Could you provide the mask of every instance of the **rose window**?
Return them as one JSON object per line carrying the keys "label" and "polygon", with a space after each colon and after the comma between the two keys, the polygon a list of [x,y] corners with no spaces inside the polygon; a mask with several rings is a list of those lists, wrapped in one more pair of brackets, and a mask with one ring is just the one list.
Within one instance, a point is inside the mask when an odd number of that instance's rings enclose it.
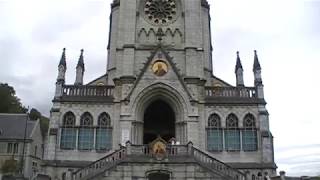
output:
{"label": "rose window", "polygon": [[177,15],[177,5],[175,1],[176,0],[146,0],[146,2],[144,8],[145,18],[151,23],[155,25],[159,25],[159,26],[163,25],[167,25],[171,23],[176,19]]}

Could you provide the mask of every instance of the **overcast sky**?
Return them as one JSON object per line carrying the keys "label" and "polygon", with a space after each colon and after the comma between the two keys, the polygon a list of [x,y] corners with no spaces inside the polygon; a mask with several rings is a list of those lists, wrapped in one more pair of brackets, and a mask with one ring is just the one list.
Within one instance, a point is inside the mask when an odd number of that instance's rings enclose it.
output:
{"label": "overcast sky", "polygon": [[[265,87],[265,97],[268,103],[267,107],[270,114],[271,130],[275,138],[275,154],[278,170],[285,170],[290,175],[320,175],[320,120],[319,116],[320,90],[320,0],[209,0],[211,7],[214,74],[230,83],[235,84],[234,68],[235,64],[235,54],[239,49],[244,69],[245,83],[249,86],[253,85],[252,65],[253,61],[253,50],[257,49],[262,69],[263,80]],[[48,115],[54,93],[57,74],[57,67],[61,54],[62,48],[67,47],[67,83],[73,84],[75,77],[75,68],[81,47],[85,49],[85,81],[88,82],[105,73],[107,54],[106,48],[108,40],[109,17],[111,0],[80,0],[74,1],[58,0],[52,1],[46,0],[38,1],[0,0],[0,82],[6,82],[15,88],[24,105],[37,108],[44,114]]]}

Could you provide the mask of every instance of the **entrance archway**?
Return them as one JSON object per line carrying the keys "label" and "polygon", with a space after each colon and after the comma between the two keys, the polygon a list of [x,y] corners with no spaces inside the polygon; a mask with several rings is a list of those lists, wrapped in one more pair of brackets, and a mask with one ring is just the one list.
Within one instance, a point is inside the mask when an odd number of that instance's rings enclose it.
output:
{"label": "entrance archway", "polygon": [[144,113],[144,127],[143,142],[144,144],[148,144],[154,140],[159,136],[165,140],[168,141],[173,137],[175,137],[175,116],[174,112],[170,106],[169,104],[162,100],[157,100],[153,102],[147,107],[147,108]]}
{"label": "entrance archway", "polygon": [[156,172],[158,173],[153,173],[148,175],[148,180],[168,180],[170,179],[170,175],[166,173]]}

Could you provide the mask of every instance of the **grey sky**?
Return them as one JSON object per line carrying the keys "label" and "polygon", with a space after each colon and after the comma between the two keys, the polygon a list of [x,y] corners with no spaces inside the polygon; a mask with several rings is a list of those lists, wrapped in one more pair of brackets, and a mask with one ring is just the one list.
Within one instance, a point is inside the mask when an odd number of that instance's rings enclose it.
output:
{"label": "grey sky", "polygon": [[[320,98],[319,71],[320,63],[320,1],[283,0],[210,0],[211,8],[213,46],[214,50],[213,54],[214,74],[232,84],[235,83],[234,69],[235,61],[235,54],[239,49],[245,72],[245,83],[249,86],[253,85],[252,65],[253,61],[253,50],[257,49],[262,68],[267,104],[270,115],[271,130],[275,138],[276,160],[280,170],[286,170],[289,175],[311,175],[320,174],[320,121],[318,113]],[[87,82],[105,73],[107,50],[110,4],[111,0],[45,1],[38,1],[0,0],[0,82],[6,82],[15,87],[18,95],[24,104],[38,109],[48,116],[53,96],[55,81],[57,74],[57,66],[63,46],[67,48],[67,83],[73,83],[75,78],[75,68],[81,49],[85,48],[85,63],[86,67],[85,80]]]}

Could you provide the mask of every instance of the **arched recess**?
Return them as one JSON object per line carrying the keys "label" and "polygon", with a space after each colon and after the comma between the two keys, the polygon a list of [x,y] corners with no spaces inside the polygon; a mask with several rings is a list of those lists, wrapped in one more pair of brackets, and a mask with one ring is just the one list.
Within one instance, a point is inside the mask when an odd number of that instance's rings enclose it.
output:
{"label": "arched recess", "polygon": [[146,174],[146,176],[147,180],[170,180],[172,176],[170,171],[166,170],[151,170],[153,171],[148,171]]}
{"label": "arched recess", "polygon": [[186,119],[188,110],[185,98],[183,95],[173,88],[165,84],[161,83],[157,83],[150,86],[146,88],[139,93],[134,100],[132,104],[132,109],[135,119],[132,130],[132,142],[135,144],[143,144],[143,138],[144,116],[146,111],[149,106],[153,103],[157,101],[161,101],[167,104],[172,110],[174,114],[175,124],[175,137],[179,142],[183,143],[187,142],[187,128]]}

